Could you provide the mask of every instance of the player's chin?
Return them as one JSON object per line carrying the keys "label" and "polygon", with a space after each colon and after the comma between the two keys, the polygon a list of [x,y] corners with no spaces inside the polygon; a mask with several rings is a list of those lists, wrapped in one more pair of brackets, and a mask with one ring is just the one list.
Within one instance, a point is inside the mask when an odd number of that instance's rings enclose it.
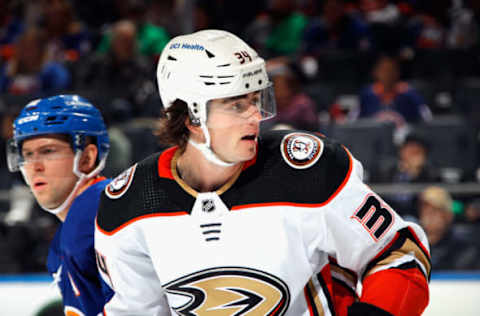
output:
{"label": "player's chin", "polygon": [[246,161],[250,160],[254,158],[256,154],[256,145],[254,144],[252,145],[246,146],[242,146],[242,147],[239,153],[238,152],[238,157],[239,157],[241,161]]}

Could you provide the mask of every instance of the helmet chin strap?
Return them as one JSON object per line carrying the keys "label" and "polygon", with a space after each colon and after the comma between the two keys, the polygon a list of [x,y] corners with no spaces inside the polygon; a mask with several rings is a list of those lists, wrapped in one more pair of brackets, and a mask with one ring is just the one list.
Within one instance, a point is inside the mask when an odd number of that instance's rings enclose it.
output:
{"label": "helmet chin strap", "polygon": [[213,151],[211,147],[211,141],[209,133],[205,123],[201,122],[200,126],[205,136],[206,142],[201,144],[189,139],[189,143],[191,144],[202,153],[207,160],[219,166],[224,167],[229,167],[235,165],[235,163],[227,162],[218,157]]}
{"label": "helmet chin strap", "polygon": [[[104,168],[106,159],[102,159],[97,167],[93,171],[88,174],[83,173],[79,169],[79,163],[83,150],[77,150],[74,159],[73,170],[74,174],[78,177],[78,179],[74,187],[68,196],[62,204],[55,208],[49,208],[45,207],[39,203],[42,209],[52,214],[56,215],[60,213],[70,206],[72,202],[76,196],[79,189],[81,187],[89,180],[99,174],[102,169]],[[27,177],[25,175],[24,169],[22,166],[20,169],[25,180],[28,185]]]}

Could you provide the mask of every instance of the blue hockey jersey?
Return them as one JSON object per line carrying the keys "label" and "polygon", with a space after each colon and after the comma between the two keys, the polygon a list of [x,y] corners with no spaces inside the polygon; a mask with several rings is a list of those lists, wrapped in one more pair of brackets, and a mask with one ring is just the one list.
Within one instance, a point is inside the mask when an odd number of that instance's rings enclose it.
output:
{"label": "blue hockey jersey", "polygon": [[52,274],[60,289],[63,300],[65,315],[71,315],[88,316],[101,314],[104,304],[113,294],[104,286],[104,282],[101,278],[97,269],[94,250],[94,223],[101,193],[110,180],[103,178],[89,187],[74,200],[65,220],[59,227],[51,244],[47,261],[48,272]]}

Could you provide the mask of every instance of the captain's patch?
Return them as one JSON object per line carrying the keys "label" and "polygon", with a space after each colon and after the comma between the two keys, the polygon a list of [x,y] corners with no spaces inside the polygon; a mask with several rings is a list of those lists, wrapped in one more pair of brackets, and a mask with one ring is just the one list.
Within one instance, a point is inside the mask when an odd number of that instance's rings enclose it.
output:
{"label": "captain's patch", "polygon": [[317,137],[309,134],[301,133],[292,133],[285,136],[284,137],[281,143],[281,152],[284,159],[291,167],[298,169],[305,169],[315,164],[320,157],[323,151],[323,142]]}
{"label": "captain's patch", "polygon": [[131,167],[125,170],[107,185],[105,189],[105,192],[108,197],[112,199],[118,199],[127,191],[131,184],[136,169],[137,163]]}

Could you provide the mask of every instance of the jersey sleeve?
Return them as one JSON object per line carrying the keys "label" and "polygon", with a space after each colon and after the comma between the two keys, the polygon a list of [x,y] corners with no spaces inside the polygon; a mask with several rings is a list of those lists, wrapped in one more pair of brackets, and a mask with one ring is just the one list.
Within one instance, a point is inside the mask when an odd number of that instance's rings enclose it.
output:
{"label": "jersey sleeve", "polygon": [[101,229],[96,222],[95,233],[95,248],[97,260],[97,265],[101,275],[113,292],[113,296],[106,304],[104,308],[105,315],[114,316],[154,315],[158,316],[171,315],[170,310],[161,283],[154,270],[154,267],[140,233],[134,226],[130,225],[118,231],[111,232],[107,232]]}
{"label": "jersey sleeve", "polygon": [[94,221],[98,206],[100,194],[107,181],[101,181],[91,186],[79,196],[75,200],[70,208],[68,216],[62,225],[61,234],[62,251],[61,256],[61,263],[63,266],[63,281],[62,294],[65,311],[72,309],[76,309],[75,315],[96,315],[101,312],[106,300],[109,298],[108,293],[103,291],[103,283],[100,278],[96,265],[94,249]]}
{"label": "jersey sleeve", "polygon": [[339,188],[335,197],[327,204],[322,228],[328,233],[323,239],[324,247],[339,265],[355,273],[362,284],[360,302],[371,304],[397,316],[405,316],[420,315],[427,305],[429,296],[428,288],[431,266],[427,239],[425,233],[418,225],[403,220],[397,213],[363,182],[363,169],[360,163],[347,151],[350,162],[350,169],[344,181]]}

